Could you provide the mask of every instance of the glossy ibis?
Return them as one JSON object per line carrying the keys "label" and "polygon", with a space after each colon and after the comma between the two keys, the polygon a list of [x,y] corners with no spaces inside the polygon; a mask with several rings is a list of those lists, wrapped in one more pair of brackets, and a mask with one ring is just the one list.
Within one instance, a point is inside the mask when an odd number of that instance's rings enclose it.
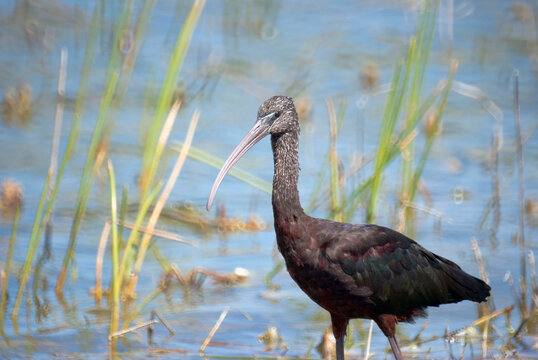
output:
{"label": "glossy ibis", "polygon": [[398,322],[408,322],[419,316],[425,316],[426,307],[468,300],[482,302],[489,296],[490,287],[481,280],[466,273],[455,263],[427,250],[411,239],[396,231],[380,226],[368,224],[356,225],[315,218],[306,215],[301,206],[297,187],[299,171],[298,148],[299,125],[297,113],[291,97],[275,96],[265,101],[259,109],[257,121],[227,159],[214,182],[207,203],[207,210],[211,208],[217,190],[227,172],[255,143],[270,134],[274,160],[274,171],[272,197],[275,229],[278,247],[285,260],[289,274],[309,297],[330,313],[336,344],[337,360],[344,360],[344,338],[349,319],[362,318],[373,319],[387,337],[397,360],[403,359],[395,337],[395,327]]}

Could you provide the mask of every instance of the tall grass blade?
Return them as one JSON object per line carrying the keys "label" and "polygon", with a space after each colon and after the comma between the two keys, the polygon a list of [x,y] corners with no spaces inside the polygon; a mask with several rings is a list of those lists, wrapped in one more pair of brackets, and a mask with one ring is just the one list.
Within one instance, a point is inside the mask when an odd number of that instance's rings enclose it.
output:
{"label": "tall grass blade", "polygon": [[145,307],[156,297],[163,291],[163,287],[159,286],[140,303],[135,310],[131,312],[127,318],[123,323],[121,329],[123,330],[127,329]]}
{"label": "tall grass blade", "polygon": [[138,233],[141,226],[143,220],[149,208],[159,193],[162,187],[162,183],[158,183],[155,187],[142,202],[133,226],[131,230],[130,235],[127,241],[123,250],[123,254],[119,269],[118,278],[122,280],[122,285],[125,280],[125,276],[130,266],[134,253],[132,250],[134,246],[138,241]]}
{"label": "tall grass blade", "polygon": [[412,178],[412,183],[416,185],[410,188],[409,201],[413,201],[419,181],[421,177],[432,147],[437,136],[443,114],[447,103],[447,99],[450,92],[458,65],[457,61],[453,60],[450,67],[450,71],[447,84],[439,100],[439,104],[434,112],[435,117],[429,131],[426,135],[426,143]]}
{"label": "tall grass blade", "polygon": [[[374,172],[369,178],[358,187],[357,187],[348,195],[347,204],[345,211],[345,215],[347,219],[350,219],[354,212],[372,187],[376,173]],[[418,111],[418,118],[422,118],[426,112],[430,109],[447,84],[446,80],[442,80],[426,98],[419,108]],[[397,137],[397,139],[391,147],[387,156],[387,161],[382,166],[383,170],[401,151],[401,145],[410,134],[410,128],[406,127]]]}
{"label": "tall grass blade", "polygon": [[343,221],[340,212],[334,212],[334,209],[340,206],[342,200],[340,193],[340,177],[338,159],[338,155],[336,145],[338,135],[337,128],[336,113],[335,115],[334,103],[329,98],[326,102],[329,115],[330,131],[330,144],[329,153],[330,175],[330,187],[329,185],[331,202],[331,217],[336,221]]}
{"label": "tall grass blade", "polygon": [[[123,275],[127,269],[131,266],[133,260],[132,255],[130,252],[131,247],[138,238],[138,234],[133,234],[134,230],[138,231],[142,221],[146,214],[148,206],[152,204],[147,202],[147,198],[142,197],[142,202],[144,204],[140,209],[135,224],[136,228],[133,228],[126,247],[120,271],[121,278],[123,282]],[[161,150],[157,151],[161,153],[165,146],[180,107],[180,103],[177,99],[171,109],[158,139],[157,148]],[[132,293],[130,296],[134,298]]]}
{"label": "tall grass blade", "polygon": [[47,175],[38,206],[31,234],[25,261],[23,267],[20,279],[19,286],[12,313],[12,319],[14,323],[17,323],[19,309],[24,291],[29,275],[31,266],[38,243],[39,238],[37,236],[39,229],[41,216],[42,216],[51,176],[50,171]]}
{"label": "tall grass blade", "polygon": [[[60,69],[57,93],[57,99],[55,120],[52,146],[51,150],[50,167],[51,176],[53,177],[57,176],[57,167],[59,146],[60,134],[63,118],[65,89],[67,66],[67,57],[68,55],[67,48],[63,47],[61,53]],[[46,230],[45,241],[44,258],[48,258],[50,255],[50,239],[52,232],[52,216],[48,214],[46,222]],[[55,184],[49,184],[48,203],[53,203],[51,200],[52,193],[54,189]],[[53,209],[52,204],[50,212],[52,214]]]}
{"label": "tall grass blade", "polygon": [[[432,12],[432,1],[426,1],[418,21],[414,37],[410,41],[405,61],[399,63],[396,67],[391,85],[391,90],[385,102],[373,174],[362,184],[351,192],[347,198],[345,217],[349,219],[358,206],[363,200],[366,194],[370,194],[369,203],[367,207],[366,222],[374,222],[379,191],[382,181],[384,169],[405,147],[408,151],[404,159],[404,184],[411,183],[413,172],[413,154],[411,137],[414,133],[418,122],[435,101],[441,92],[439,86],[420,104],[423,83],[435,28],[435,14],[438,6],[436,1]],[[403,128],[398,134],[395,130],[397,122],[404,114]],[[407,185],[403,185],[402,189],[407,189]],[[405,103],[405,114],[403,111]]]}
{"label": "tall grass blade", "polygon": [[521,130],[520,117],[519,92],[519,72],[516,68],[514,71],[514,115],[516,131],[516,149],[518,165],[518,189],[519,211],[519,231],[520,257],[520,288],[521,308],[520,310],[523,318],[527,317],[527,300],[526,302],[527,292],[526,255],[525,224],[524,226],[525,217],[524,172],[524,166]]}
{"label": "tall grass blade", "polygon": [[[12,314],[13,321],[16,322],[21,299],[28,280],[32,262],[33,262],[36,250],[44,228],[52,226],[50,222],[50,215],[52,211],[57,187],[57,183],[53,184],[51,182],[52,178],[60,176],[60,174],[56,175],[57,161],[57,156],[63,116],[63,98],[65,90],[67,59],[67,51],[64,47],[61,52],[61,56],[58,87],[58,97],[51,150],[50,162],[45,183],[34,221],[27,252],[20,281],[16,299]],[[44,204],[48,204],[43,217]],[[55,180],[58,182],[59,178]]]}
{"label": "tall grass blade", "polygon": [[119,271],[119,247],[117,223],[117,210],[116,187],[114,169],[111,161],[108,159],[108,168],[110,188],[111,223],[112,243],[112,294],[111,303],[112,313],[111,317],[109,334],[113,334],[118,330],[118,326],[120,310],[120,292],[121,280],[118,276]]}
{"label": "tall grass blade", "polygon": [[123,239],[124,239],[123,235],[125,226],[123,225],[125,224],[128,207],[128,186],[124,185],[122,193],[121,203],[120,207],[119,222],[118,236],[119,246],[123,248]]}
{"label": "tall grass blade", "polygon": [[[416,44],[415,59],[411,69],[413,80],[411,84],[410,93],[408,97],[407,110],[407,116],[404,126],[403,135],[407,137],[416,129],[417,122],[422,118],[419,116],[420,108],[420,103],[425,74],[431,49],[431,45],[435,31],[435,23],[438,1],[435,2],[435,9],[431,11],[432,1],[426,1],[415,31]],[[411,230],[406,227],[410,224],[409,220],[413,209],[406,206],[412,199],[418,183],[414,182],[413,173],[413,167],[415,155],[414,148],[414,141],[411,141],[400,148],[402,155],[402,181],[400,195],[400,201],[402,208],[400,222],[398,229],[403,231],[407,228],[406,233]]]}
{"label": "tall grass blade", "polygon": [[106,112],[111,102],[118,76],[116,71],[109,83],[101,103],[101,107],[97,123],[95,127],[86,162],[83,172],[75,213],[70,233],[69,242],[68,247],[64,256],[63,264],[58,276],[55,289],[58,296],[63,292],[69,264],[74,260],[76,240],[86,209],[87,202],[89,198],[95,174],[94,169],[94,161],[96,158],[105,120]]}
{"label": "tall grass blade", "polygon": [[93,13],[88,40],[85,51],[85,56],[83,62],[80,80],[78,87],[77,96],[73,116],[73,120],[71,132],[63,159],[59,169],[58,176],[63,172],[62,164],[65,168],[65,164],[70,157],[79,131],[81,119],[83,118],[85,107],[90,85],[91,76],[95,59],[97,44],[97,37],[99,29],[99,22],[100,18],[99,13],[99,6],[97,3]]}
{"label": "tall grass blade", "polygon": [[176,85],[176,83],[189,47],[193,34],[202,11],[205,4],[205,0],[195,0],[190,12],[178,36],[172,53],[169,62],[162,86],[161,87],[156,107],[151,125],[149,130],[144,152],[142,168],[140,180],[140,188],[144,198],[153,181],[154,172],[160,160],[160,156],[156,156],[156,148],[157,134],[160,133],[166,114],[170,106]]}
{"label": "tall grass blade", "polygon": [[[272,194],[272,184],[269,182],[260,178],[245,170],[235,165],[227,174],[247,184],[268,194]],[[194,146],[191,146],[188,153],[188,156],[193,159],[210,166],[216,169],[220,169],[225,161],[201,149]],[[180,152],[183,146],[183,142],[177,141],[170,145],[170,147],[173,151]]]}
{"label": "tall grass blade", "polygon": [[401,91],[399,84],[400,82],[401,70],[402,66],[400,62],[396,68],[392,82],[391,81],[392,87],[384,107],[383,120],[382,124],[374,169],[374,173],[369,205],[367,209],[367,222],[373,222],[375,217],[376,204],[379,188],[381,184],[382,172],[387,161],[385,154],[390,146],[392,131],[395,127],[395,122],[397,119],[396,114],[394,114],[394,106],[399,96],[398,91]]}
{"label": "tall grass blade", "polygon": [[103,261],[110,233],[111,227],[111,221],[107,220],[104,225],[101,234],[97,251],[95,266],[96,269],[95,274],[95,281],[94,296],[97,306],[100,306],[103,293],[102,279],[102,275]]}
{"label": "tall grass blade", "polygon": [[[135,291],[139,273],[140,273],[148,246],[152,236],[151,235],[155,227],[162,210],[166,202],[181,171],[183,165],[187,156],[188,151],[193,138],[200,114],[196,111],[192,118],[188,128],[185,140],[185,144],[178,156],[177,160],[166,184],[155,206],[148,222],[147,230],[144,234],[140,245],[135,264],[133,274],[131,278],[128,294],[133,296]],[[175,113],[171,115],[175,118]],[[174,109],[171,110],[171,114],[174,110]],[[177,108],[175,112],[177,115]]]}
{"label": "tall grass blade", "polygon": [[[146,0],[140,12],[140,14],[135,26],[134,35],[132,39],[132,44],[128,41],[122,41],[126,47],[121,48],[122,52],[125,53],[125,57],[115,98],[117,105],[116,109],[120,108],[126,93],[135,64],[143,44],[148,28],[151,19],[155,8],[156,0]],[[125,32],[118,35],[125,36]]]}
{"label": "tall grass blade", "polygon": [[[309,213],[313,211],[316,207],[319,201],[320,195],[323,194],[322,187],[323,181],[325,181],[326,175],[331,173],[330,168],[330,152],[331,150],[329,146],[325,155],[312,190],[310,196],[309,202],[306,208],[306,212]],[[336,141],[339,136],[344,123],[345,116],[347,109],[347,104],[343,101],[339,106],[339,108],[336,117]],[[344,208],[341,203],[340,206],[335,208],[331,207],[333,212],[337,212]]]}
{"label": "tall grass blade", "polygon": [[[92,189],[96,167],[99,165],[97,156],[100,150],[100,146],[106,143],[106,136],[110,136],[111,131],[104,131],[105,127],[111,127],[110,123],[107,124],[108,114],[117,89],[120,73],[120,69],[122,57],[121,50],[121,41],[131,17],[133,6],[133,0],[129,0],[124,2],[122,10],[116,31],[107,71],[104,89],[104,94],[100,106],[97,120],[92,137],[81,181],[75,213],[70,233],[68,247],[65,254],[61,269],[58,275],[55,288],[57,295],[61,294],[64,287],[68,269],[70,263],[74,258],[77,235],[78,235],[86,209],[87,203]],[[122,99],[118,99],[120,104]]]}
{"label": "tall grass blade", "polygon": [[93,15],[90,32],[86,49],[86,53],[82,69],[82,73],[73,116],[73,121],[67,145],[58,170],[54,184],[50,193],[44,217],[36,236],[40,238],[43,232],[43,224],[47,224],[52,212],[57,192],[68,161],[73,151],[75,144],[88,93],[90,80],[90,75],[92,71],[96,50],[98,26],[98,7],[96,6]]}

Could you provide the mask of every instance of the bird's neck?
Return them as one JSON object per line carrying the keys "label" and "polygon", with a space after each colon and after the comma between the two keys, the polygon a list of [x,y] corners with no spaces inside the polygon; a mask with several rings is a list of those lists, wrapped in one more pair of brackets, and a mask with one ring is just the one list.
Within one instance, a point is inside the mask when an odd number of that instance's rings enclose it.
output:
{"label": "bird's neck", "polygon": [[271,139],[274,161],[274,172],[272,196],[272,201],[275,220],[278,216],[297,215],[302,214],[303,210],[300,203],[298,191],[299,162],[298,157],[298,132],[290,132],[279,135],[272,135]]}

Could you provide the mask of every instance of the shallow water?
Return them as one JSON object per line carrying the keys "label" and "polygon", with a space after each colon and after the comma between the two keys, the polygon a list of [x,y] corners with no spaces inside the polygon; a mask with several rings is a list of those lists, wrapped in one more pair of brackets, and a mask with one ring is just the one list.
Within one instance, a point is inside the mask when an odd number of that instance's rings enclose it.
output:
{"label": "shallow water", "polygon": [[[371,154],[376,148],[385,93],[371,95],[360,87],[359,72],[368,62],[378,65],[380,85],[390,83],[396,62],[405,55],[409,37],[414,32],[417,5],[412,1],[355,2],[351,1],[211,2],[206,3],[186,59],[179,84],[187,88],[187,98],[169,139],[183,141],[189,119],[196,108],[202,115],[192,144],[224,159],[254,122],[258,106],[267,96],[284,93],[297,98],[306,97],[313,103],[310,120],[302,125],[300,194],[306,204],[329,143],[329,126],[325,98],[349,104],[337,149],[345,167],[354,154]],[[434,217],[418,213],[415,237],[424,247],[455,261],[471,274],[479,274],[469,242],[478,239],[497,309],[517,303],[508,284],[503,280],[508,270],[518,282],[520,249],[511,240],[519,225],[512,70],[519,69],[521,124],[524,140],[525,182],[526,199],[538,199],[537,85],[538,81],[538,54],[535,24],[536,4],[522,1],[531,11],[522,15],[512,3],[504,1],[442,1],[423,94],[427,94],[448,72],[450,58],[459,59],[456,81],[479,88],[502,112],[502,119],[494,119],[484,102],[452,91],[443,118],[443,134],[436,142],[422,178],[433,200],[433,208],[443,214],[440,232]],[[225,204],[228,214],[245,218],[255,212],[269,227],[259,233],[201,234],[174,221],[162,221],[159,227],[200,243],[196,249],[165,240],[156,240],[161,253],[185,271],[201,266],[220,273],[231,273],[237,266],[250,270],[251,278],[237,287],[225,288],[206,280],[200,293],[187,298],[177,286],[153,299],[136,321],[148,320],[150,310],[158,310],[177,332],[169,338],[164,327],[156,324],[155,347],[185,350],[184,358],[198,358],[198,348],[225,307],[231,309],[205,353],[210,356],[278,356],[283,350],[266,351],[257,338],[271,326],[277,327],[289,349],[286,355],[320,357],[315,348],[329,323],[327,314],[306,297],[283,270],[273,280],[281,289],[269,292],[263,281],[276,262],[270,196],[230,177],[223,181],[215,202]],[[23,264],[37,205],[49,164],[61,46],[68,49],[66,104],[60,149],[62,154],[70,129],[94,1],[40,1],[31,3],[1,4],[0,71],[3,92],[20,84],[31,85],[33,101],[30,121],[22,127],[5,122],[0,125],[0,181],[9,178],[23,184],[24,204],[13,261],[14,274]],[[75,156],[68,164],[55,207],[52,259],[44,265],[41,301],[47,304],[48,316],[38,319],[34,307],[22,306],[17,335],[8,315],[4,328],[10,344],[0,343],[0,356],[7,358],[103,358],[107,355],[108,315],[93,311],[96,305],[88,290],[94,286],[95,258],[101,229],[109,214],[108,181],[105,168],[98,174],[76,249],[76,272],[66,288],[66,308],[57,301],[53,288],[67,244],[81,175],[101,99],[108,60],[112,23],[121,10],[121,2],[106,2],[106,16]],[[159,1],[108,148],[115,167],[118,187],[128,184],[131,204],[137,207],[136,186],[141,164],[141,139],[150,111],[142,107],[148,77],[158,90],[176,36],[191,4]],[[429,324],[420,337],[443,336],[446,328],[459,329],[477,319],[476,305],[468,302],[429,309],[429,319],[400,326],[401,338],[413,338],[426,320]],[[188,159],[170,197],[169,205],[187,202],[203,208],[217,169]],[[491,173],[487,166],[494,128],[502,120],[503,146],[500,154],[501,220],[494,240],[487,224],[481,229],[480,222],[491,195]],[[383,184],[377,224],[395,227],[394,212],[400,172],[399,159],[388,168]],[[263,140],[239,164],[269,182],[273,178],[269,140]],[[149,353],[145,332],[127,335],[119,347],[122,358],[178,358],[178,353]],[[138,291],[142,299],[155,289],[162,268],[152,255],[144,264]],[[448,358],[446,341],[437,339],[416,349],[418,357]],[[384,358],[388,343],[378,328],[374,328],[371,350],[377,358]],[[11,231],[11,222],[0,223],[1,260],[4,264]],[[529,250],[536,250],[536,230],[526,222],[526,237]],[[19,282],[10,277],[8,311],[10,315]],[[504,315],[494,322],[501,333],[507,333]],[[350,357],[361,357],[363,346],[350,349]],[[519,325],[518,310],[512,311],[512,327]],[[461,203],[453,193],[462,190],[467,195]],[[323,218],[328,213],[321,207],[312,213]],[[364,212],[358,211],[353,221],[364,222]],[[481,354],[481,344],[473,344],[474,355]],[[458,357],[462,345],[455,343],[452,350]],[[499,355],[497,339],[489,352]],[[165,160],[172,162],[176,153],[168,151]],[[453,26],[447,20],[452,4]],[[456,170],[449,169],[455,158],[459,164]],[[110,274],[109,257],[103,273]],[[207,87],[200,76],[207,73]],[[365,167],[363,180],[372,169]],[[35,38],[27,35],[36,28]]]}

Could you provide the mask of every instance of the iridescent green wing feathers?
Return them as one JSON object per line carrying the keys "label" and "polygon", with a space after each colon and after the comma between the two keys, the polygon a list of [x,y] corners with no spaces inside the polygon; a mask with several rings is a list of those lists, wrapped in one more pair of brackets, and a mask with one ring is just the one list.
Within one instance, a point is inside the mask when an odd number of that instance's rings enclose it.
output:
{"label": "iridescent green wing feathers", "polygon": [[324,224],[318,227],[320,238],[330,239],[330,233],[338,234],[338,238],[325,243],[326,248],[325,252],[330,262],[337,264],[339,269],[354,280],[349,286],[357,288],[349,289],[351,293],[368,294],[369,299],[381,313],[404,315],[412,311],[441,304],[458,302],[463,300],[484,301],[489,295],[490,287],[481,280],[466,273],[456,264],[427,250],[404,235],[390,229],[374,225],[354,225],[322,221]]}

